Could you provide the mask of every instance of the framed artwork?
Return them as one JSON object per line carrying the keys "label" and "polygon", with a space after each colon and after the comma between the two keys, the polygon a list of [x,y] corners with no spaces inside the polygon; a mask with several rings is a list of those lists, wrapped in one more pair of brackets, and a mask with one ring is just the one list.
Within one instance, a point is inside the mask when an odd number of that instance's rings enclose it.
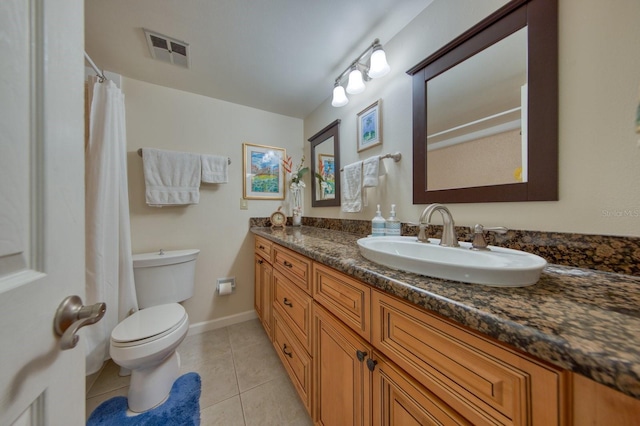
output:
{"label": "framed artwork", "polygon": [[326,154],[318,154],[319,183],[320,183],[318,190],[319,199],[327,200],[336,198],[336,190],[335,181],[336,177],[335,170],[335,159],[334,155]]}
{"label": "framed artwork", "polygon": [[285,195],[284,174],[281,167],[282,162],[286,157],[286,153],[285,149],[267,146],[243,143],[243,197],[246,199],[260,199],[283,200]]}
{"label": "framed artwork", "polygon": [[360,152],[378,145],[382,144],[381,109],[381,99],[380,99],[369,106],[359,113],[358,112],[357,127],[357,151]]}

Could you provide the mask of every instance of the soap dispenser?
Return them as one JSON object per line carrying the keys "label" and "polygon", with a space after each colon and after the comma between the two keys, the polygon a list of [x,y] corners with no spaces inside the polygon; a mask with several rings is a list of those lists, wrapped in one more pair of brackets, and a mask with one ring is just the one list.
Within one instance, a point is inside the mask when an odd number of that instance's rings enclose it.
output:
{"label": "soap dispenser", "polygon": [[380,206],[381,205],[377,205],[376,216],[372,220],[372,236],[376,237],[377,236],[385,236],[385,226],[386,222],[381,213]]}
{"label": "soap dispenser", "polygon": [[401,225],[400,221],[396,218],[396,214],[395,209],[396,205],[392,203],[391,208],[390,217],[386,220],[385,227],[385,236],[401,236]]}

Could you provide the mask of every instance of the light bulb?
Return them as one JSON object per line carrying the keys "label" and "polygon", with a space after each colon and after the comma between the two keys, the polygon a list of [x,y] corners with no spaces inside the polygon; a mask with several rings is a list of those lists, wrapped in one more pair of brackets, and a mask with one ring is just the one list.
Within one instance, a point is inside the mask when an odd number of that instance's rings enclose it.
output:
{"label": "light bulb", "polygon": [[352,94],[357,94],[362,93],[365,89],[365,87],[361,71],[354,66],[351,71],[349,75],[348,84],[346,90],[347,93]]}
{"label": "light bulb", "polygon": [[367,75],[371,78],[379,78],[384,76],[390,72],[390,67],[386,60],[386,55],[384,51],[380,45],[375,47],[370,59],[370,68]]}
{"label": "light bulb", "polygon": [[344,88],[340,85],[336,83],[335,88],[334,86],[333,93],[332,106],[337,107],[341,107],[345,105],[349,102],[348,98],[346,96]]}

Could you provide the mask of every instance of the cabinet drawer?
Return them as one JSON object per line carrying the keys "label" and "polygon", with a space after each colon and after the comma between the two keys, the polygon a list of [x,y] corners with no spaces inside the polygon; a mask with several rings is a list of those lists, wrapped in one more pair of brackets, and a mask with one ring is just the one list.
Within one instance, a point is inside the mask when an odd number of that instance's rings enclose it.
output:
{"label": "cabinet drawer", "polygon": [[273,315],[274,333],[274,337],[273,344],[278,354],[309,414],[311,414],[311,404],[312,388],[311,384],[312,370],[312,359],[293,336],[291,331],[287,326],[278,312],[274,311]]}
{"label": "cabinet drawer", "polygon": [[374,352],[374,358],[376,365],[373,371],[373,426],[382,426],[400,425],[404,426],[441,425],[472,425],[436,396],[409,376],[401,369],[380,355]]}
{"label": "cabinet drawer", "polygon": [[289,327],[305,348],[310,353],[311,351],[311,333],[312,311],[312,300],[309,295],[303,292],[280,272],[276,270],[273,275],[273,306],[280,312],[282,319],[286,321]]}
{"label": "cabinet drawer", "polygon": [[271,255],[273,243],[270,241],[258,236],[255,236],[255,253],[263,257],[267,262],[271,262]]}
{"label": "cabinet drawer", "polygon": [[514,352],[408,304],[375,291],[372,297],[372,343],[388,357],[474,424],[537,425],[559,424],[560,408],[560,376],[559,372],[525,358]]}
{"label": "cabinet drawer", "polygon": [[308,259],[292,251],[277,245],[274,245],[273,250],[273,265],[276,268],[292,282],[295,284],[308,294],[311,295],[311,286],[309,277],[311,270],[311,261]]}
{"label": "cabinet drawer", "polygon": [[353,279],[342,273],[320,264],[313,263],[313,298],[362,337],[369,341],[370,337],[370,300],[371,290],[368,286]]}

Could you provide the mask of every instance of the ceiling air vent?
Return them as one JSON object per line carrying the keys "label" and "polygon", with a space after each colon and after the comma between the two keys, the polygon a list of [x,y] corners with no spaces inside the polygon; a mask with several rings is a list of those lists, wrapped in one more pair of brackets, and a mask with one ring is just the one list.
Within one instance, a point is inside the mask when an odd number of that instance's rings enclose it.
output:
{"label": "ceiling air vent", "polygon": [[189,56],[189,44],[185,42],[176,39],[145,29],[143,29],[152,58],[177,65],[185,68],[189,68],[190,59]]}

